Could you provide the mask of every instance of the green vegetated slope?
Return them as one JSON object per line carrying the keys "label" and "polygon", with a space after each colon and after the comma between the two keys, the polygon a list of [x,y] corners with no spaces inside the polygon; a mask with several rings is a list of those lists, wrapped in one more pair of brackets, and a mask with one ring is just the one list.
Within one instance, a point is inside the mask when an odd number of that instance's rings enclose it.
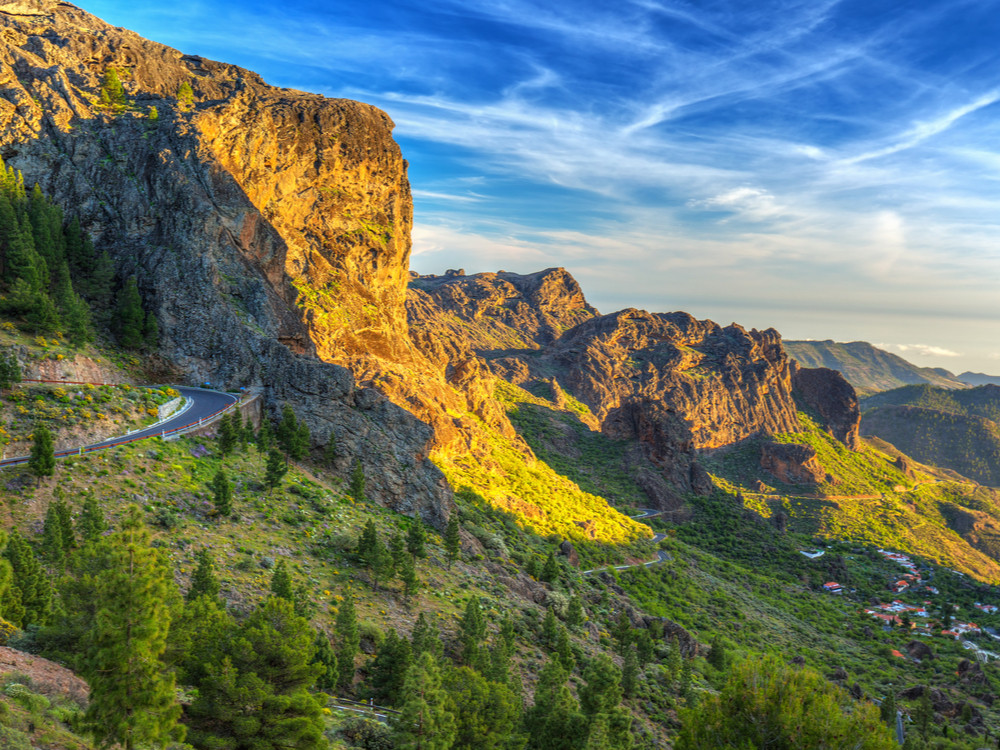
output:
{"label": "green vegetated slope", "polygon": [[965,384],[946,371],[917,366],[898,356],[877,348],[866,342],[842,342],[827,341],[783,341],[782,345],[791,357],[806,368],[824,367],[840,371],[861,395],[892,389],[912,383],[927,383],[946,388],[964,388]]}
{"label": "green vegetated slope", "polygon": [[[985,581],[1000,582],[1000,559],[991,540],[994,521],[1000,518],[1000,499],[987,489],[927,466],[916,466],[909,476],[895,463],[900,451],[877,441],[862,440],[861,450],[851,451],[817,426],[807,413],[798,414],[805,432],[776,436],[778,442],[808,444],[816,450],[818,461],[834,481],[813,485],[783,485],[760,468],[760,442],[753,440],[702,459],[721,487],[742,495],[745,507],[779,525],[787,524],[797,531],[830,539],[850,540],[917,554]],[[972,520],[956,522],[955,507]]]}
{"label": "green vegetated slope", "polygon": [[[90,748],[123,738],[117,721],[135,715],[142,742],[180,748],[181,732],[195,748],[238,747],[416,747],[425,731],[440,748],[669,748],[683,721],[709,715],[735,664],[767,654],[794,655],[865,701],[905,688],[934,687],[938,721],[920,728],[941,747],[974,748],[1000,720],[990,701],[998,686],[994,667],[975,668],[955,641],[935,635],[943,625],[935,619],[927,637],[937,659],[906,659],[913,636],[903,629],[886,632],[858,611],[900,573],[871,549],[877,543],[920,552],[959,532],[987,539],[990,499],[909,478],[875,445],[852,454],[802,416],[807,432],[777,439],[810,443],[836,483],[806,492],[796,486],[751,493],[759,474],[751,442],[710,458],[721,489],[710,497],[689,497],[693,519],[678,525],[659,524],[668,563],[584,576],[580,571],[601,561],[653,558],[649,529],[610,509],[607,499],[626,510],[643,502],[629,446],[591,431],[592,416],[574,399],[500,384],[498,393],[538,460],[529,461],[510,437],[490,434],[474,465],[445,465],[457,502],[449,529],[434,530],[368,501],[363,474],[333,472],[335,444],[311,450],[292,418],[254,434],[244,426],[221,428],[219,439],[152,440],[57,462],[51,476],[13,469],[0,474],[4,531],[0,569],[0,637],[16,649],[54,658],[91,681],[91,700],[45,697],[38,676],[8,672],[0,676],[0,739],[5,747]],[[123,408],[136,396],[132,390],[31,391],[16,385],[2,394],[13,409],[30,397],[32,423],[82,417],[78,401],[94,393]],[[1000,625],[972,608],[975,601],[1000,601],[1000,591],[922,562],[957,617]],[[878,517],[865,505],[827,517],[829,494],[888,496],[892,493],[927,493],[910,518],[889,508]],[[88,342],[37,341],[26,313],[11,313],[21,358],[75,356]],[[353,717],[328,696],[374,701],[402,712],[388,728]],[[995,578],[955,541],[955,550],[926,555],[983,578]],[[859,541],[827,548],[822,559],[809,562],[798,549],[838,535]],[[833,600],[818,589],[833,576],[850,588],[847,597]],[[915,693],[899,693],[899,704],[916,718],[927,715]],[[145,687],[126,704],[118,687],[127,673]],[[848,716],[872,715],[840,691]],[[120,638],[129,617],[140,627],[134,644]],[[141,330],[142,310],[129,303],[130,331]],[[905,535],[900,523],[930,527],[927,537]],[[865,730],[879,748],[888,731],[875,724]],[[934,503],[952,531],[929,521]]]}
{"label": "green vegetated slope", "polygon": [[559,406],[551,385],[540,382],[535,393],[498,379],[496,395],[505,406],[512,423],[538,457],[560,474],[570,479],[586,491],[606,498],[620,509],[633,512],[649,500],[635,478],[635,467],[628,461],[632,446],[628,441],[610,439],[588,425],[597,424],[588,407],[564,392]]}
{"label": "green vegetated slope", "polygon": [[952,469],[982,484],[1000,487],[1000,386],[985,385],[963,391],[948,391],[928,386],[909,386],[873,396],[863,401],[862,432],[883,438],[918,460]]}
{"label": "green vegetated slope", "polygon": [[[859,694],[881,697],[889,689],[933,685],[952,703],[946,721],[955,735],[966,725],[996,724],[988,696],[999,687],[993,670],[962,672],[959,664],[967,654],[953,640],[929,639],[937,658],[916,663],[891,653],[904,652],[914,636],[899,629],[886,634],[858,611],[864,602],[881,596],[900,570],[865,546],[833,543],[819,561],[809,561],[797,552],[808,539],[741,509],[727,494],[692,499],[697,521],[680,526],[660,525],[670,536],[661,546],[673,559],[661,567],[635,569],[610,576],[582,576],[560,559],[545,573],[553,542],[525,533],[514,520],[467,490],[459,494],[458,518],[466,540],[464,553],[450,565],[443,537],[426,528],[428,558],[416,560],[417,588],[408,595],[398,577],[385,575],[375,588],[372,570],[357,551],[362,529],[371,520],[381,543],[407,534],[410,520],[350,495],[351,478],[331,475],[318,455],[295,463],[273,491],[266,488],[266,457],[252,444],[221,457],[219,441],[193,438],[170,443],[152,441],[61,462],[52,480],[8,494],[5,526],[20,530],[45,566],[54,566],[41,534],[47,509],[61,495],[69,497],[75,523],[80,526],[85,501],[95,501],[113,527],[121,523],[128,500],[139,500],[144,522],[152,531],[152,546],[161,552],[184,591],[191,586],[200,551],[212,550],[222,597],[238,619],[250,616],[271,594],[279,562],[289,571],[295,602],[315,629],[332,635],[335,649],[341,648],[337,619],[349,600],[357,616],[360,645],[350,680],[329,692],[405,707],[406,695],[387,697],[376,677],[396,631],[408,636],[421,612],[443,632],[443,668],[460,669],[467,648],[463,628],[472,601],[484,620],[482,643],[500,643],[505,618],[513,632],[508,685],[531,694],[543,665],[562,659],[571,667],[573,693],[583,698],[597,677],[602,654],[612,658],[613,678],[629,686],[622,708],[632,719],[638,747],[664,747],[679,728],[678,710],[711,700],[735,662],[769,653],[796,657]],[[986,625],[996,620],[971,609],[973,602],[1000,595],[967,579],[929,565],[942,596],[961,605],[957,614]],[[12,644],[53,656],[87,672],[57,627],[39,631],[28,624]],[[360,728],[348,713],[332,709],[320,719],[337,747],[365,747],[350,740],[379,729]],[[234,485],[233,516],[220,516],[213,502],[212,480],[221,465]],[[459,701],[476,671],[490,679],[494,667],[483,664],[445,680],[444,693]],[[833,577],[856,589],[855,596],[839,600],[817,592],[819,585]],[[79,720],[80,707],[67,706],[49,722],[62,733]],[[509,735],[532,725],[538,733],[529,748],[550,740],[528,717],[500,728]],[[72,600],[75,563],[70,558],[62,595]],[[85,734],[53,743],[56,747],[90,747]],[[698,656],[685,651],[688,633],[702,644]],[[11,723],[23,736],[32,736],[23,720]],[[183,622],[185,608],[178,602],[172,616]],[[918,702],[901,699],[899,704],[912,713]],[[635,612],[622,631],[622,612]],[[461,718],[461,707],[452,702],[449,712]],[[960,742],[946,747],[976,747]]]}

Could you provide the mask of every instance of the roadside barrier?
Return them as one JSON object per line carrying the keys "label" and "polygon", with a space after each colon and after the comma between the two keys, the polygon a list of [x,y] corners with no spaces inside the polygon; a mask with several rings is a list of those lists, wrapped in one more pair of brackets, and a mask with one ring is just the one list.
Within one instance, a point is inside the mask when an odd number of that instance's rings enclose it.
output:
{"label": "roadside barrier", "polygon": [[[54,458],[65,458],[71,456],[81,456],[94,452],[111,448],[154,437],[159,437],[164,440],[177,436],[184,431],[205,425],[221,415],[239,406],[241,399],[225,392],[212,389],[197,388],[196,390],[218,393],[233,398],[233,402],[197,420],[168,430],[148,432],[157,426],[155,424],[140,428],[119,438],[73,449],[54,451]],[[72,385],[134,385],[126,383],[113,383],[24,379],[20,382],[50,383]],[[30,461],[30,456],[21,456],[0,461],[0,468],[22,465]],[[158,388],[162,386],[145,385],[133,387],[150,388]],[[175,419],[177,415],[161,420],[161,423]],[[182,387],[187,388],[192,387],[169,385],[174,388]],[[135,434],[140,431],[147,434]]]}

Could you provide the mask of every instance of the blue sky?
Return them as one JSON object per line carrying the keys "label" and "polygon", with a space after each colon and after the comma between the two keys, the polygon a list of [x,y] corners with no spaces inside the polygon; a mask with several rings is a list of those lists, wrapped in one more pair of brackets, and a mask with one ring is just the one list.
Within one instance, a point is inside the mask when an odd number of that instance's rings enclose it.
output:
{"label": "blue sky", "polygon": [[255,69],[273,84],[370,102],[389,112],[410,168],[415,214],[413,269],[425,274],[456,268],[529,272],[557,264],[569,268],[602,313],[630,306],[659,311],[676,310],[749,327],[776,327],[787,338],[867,339],[923,365],[1000,372],[1000,2],[832,2],[828,0],[715,2],[548,0],[371,0],[364,2],[185,0],[157,4],[83,0],[83,7],[108,21],[183,50]]}

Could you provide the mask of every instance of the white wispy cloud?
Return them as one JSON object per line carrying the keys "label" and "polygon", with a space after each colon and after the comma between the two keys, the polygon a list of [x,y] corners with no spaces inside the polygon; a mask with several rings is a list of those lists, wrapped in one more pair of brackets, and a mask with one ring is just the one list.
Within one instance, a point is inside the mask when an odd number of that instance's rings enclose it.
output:
{"label": "white wispy cloud", "polygon": [[902,354],[911,353],[925,356],[936,357],[962,357],[961,353],[943,347],[925,344],[905,344],[877,343],[873,345],[880,348],[898,352]]}
{"label": "white wispy cloud", "polygon": [[914,147],[933,137],[946,131],[961,119],[995,103],[1000,99],[1000,87],[984,93],[971,101],[939,114],[930,120],[918,123],[897,137],[888,145],[843,159],[845,164],[853,164],[894,154]]}

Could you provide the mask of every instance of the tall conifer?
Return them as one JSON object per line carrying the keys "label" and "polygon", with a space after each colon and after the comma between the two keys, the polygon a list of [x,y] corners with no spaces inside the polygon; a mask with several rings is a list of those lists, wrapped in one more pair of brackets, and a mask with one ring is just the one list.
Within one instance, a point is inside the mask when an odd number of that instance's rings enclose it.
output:
{"label": "tall conifer", "polygon": [[119,743],[126,750],[130,750],[150,744],[162,744],[183,737],[183,728],[177,724],[181,711],[174,692],[174,678],[162,662],[170,620],[169,599],[173,580],[162,554],[152,548],[149,532],[143,527],[140,508],[133,505],[127,509],[122,526],[109,540],[110,566],[99,575],[96,588],[97,610],[93,627],[86,639],[85,673],[91,689],[90,700],[84,719],[99,744]]}

